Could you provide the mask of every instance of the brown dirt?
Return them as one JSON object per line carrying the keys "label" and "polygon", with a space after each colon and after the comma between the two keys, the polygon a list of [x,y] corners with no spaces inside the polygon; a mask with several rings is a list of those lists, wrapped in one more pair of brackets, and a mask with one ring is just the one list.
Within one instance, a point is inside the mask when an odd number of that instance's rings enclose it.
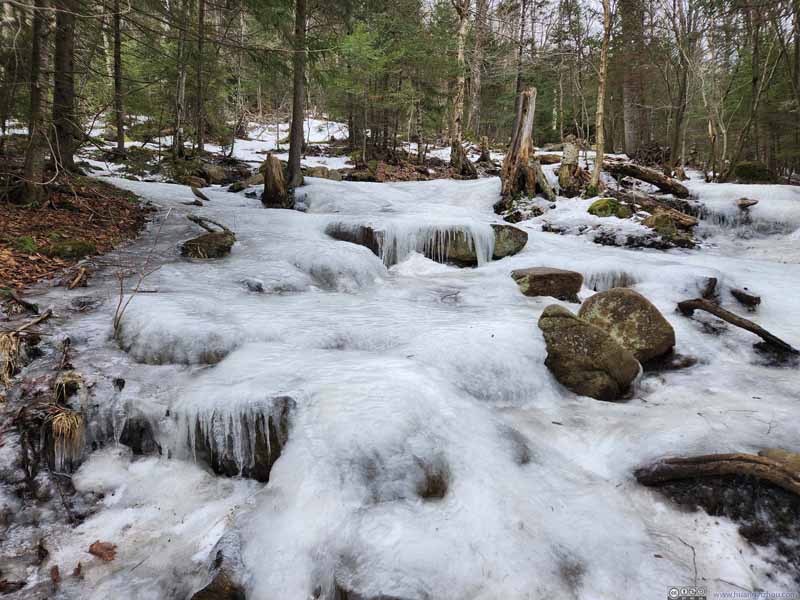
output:
{"label": "brown dirt", "polygon": [[77,241],[86,242],[93,245],[97,254],[108,252],[123,241],[134,238],[145,224],[151,209],[140,202],[135,195],[104,182],[86,177],[73,177],[68,179],[61,179],[51,187],[50,198],[38,207],[6,201],[0,202],[0,286],[21,289],[43,280],[52,278],[79,261],[79,258],[68,258],[49,255],[59,243]]}

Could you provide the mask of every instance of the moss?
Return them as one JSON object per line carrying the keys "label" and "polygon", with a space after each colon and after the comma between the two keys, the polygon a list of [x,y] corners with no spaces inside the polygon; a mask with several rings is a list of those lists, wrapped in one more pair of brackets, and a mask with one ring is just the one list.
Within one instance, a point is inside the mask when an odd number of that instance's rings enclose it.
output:
{"label": "moss", "polygon": [[22,236],[17,238],[14,242],[14,246],[18,251],[23,252],[29,254],[34,254],[40,252],[37,244],[33,238],[29,236]]}
{"label": "moss", "polygon": [[632,217],[632,210],[626,205],[622,204],[617,200],[613,198],[599,198],[589,207],[588,212],[594,216],[603,217],[609,217],[614,216],[622,219],[626,219]]}
{"label": "moss", "polygon": [[80,259],[92,254],[96,254],[96,247],[94,243],[83,240],[67,240],[54,243],[45,250],[48,256],[69,259]]}
{"label": "moss", "polygon": [[741,183],[772,183],[776,182],[776,178],[770,171],[765,163],[758,161],[744,161],[738,163],[734,169],[734,178]]}

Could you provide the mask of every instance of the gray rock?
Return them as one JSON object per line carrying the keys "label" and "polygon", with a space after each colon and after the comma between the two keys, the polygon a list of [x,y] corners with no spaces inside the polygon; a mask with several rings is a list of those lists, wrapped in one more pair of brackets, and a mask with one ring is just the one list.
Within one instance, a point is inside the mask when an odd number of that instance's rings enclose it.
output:
{"label": "gray rock", "polygon": [[580,302],[577,295],[583,285],[583,275],[577,272],[547,267],[535,267],[512,271],[511,275],[525,296],[548,296],[571,302]]}
{"label": "gray rock", "polygon": [[613,288],[592,296],[583,303],[578,314],[580,318],[605,331],[621,345],[632,353],[640,363],[644,363],[664,355],[672,350],[676,342],[674,329],[653,304],[643,296],[628,288]]}
{"label": "gray rock", "polygon": [[615,341],[607,332],[579,318],[561,306],[551,304],[543,312],[537,324],[544,334],[548,354],[545,363],[560,383],[575,393],[606,401],[617,401],[628,389],[640,371],[640,365],[632,354]]}
{"label": "gray rock", "polygon": [[523,230],[510,225],[500,224],[491,224],[495,234],[495,244],[493,256],[495,260],[516,254],[524,248],[528,240],[528,234]]}

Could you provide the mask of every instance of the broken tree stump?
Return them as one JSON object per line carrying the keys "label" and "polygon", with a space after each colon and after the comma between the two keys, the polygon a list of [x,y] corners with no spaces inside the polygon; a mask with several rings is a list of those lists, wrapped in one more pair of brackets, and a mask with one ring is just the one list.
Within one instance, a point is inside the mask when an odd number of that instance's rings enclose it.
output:
{"label": "broken tree stump", "polygon": [[263,205],[268,208],[275,208],[292,209],[294,204],[292,196],[289,191],[280,160],[270,152],[266,158],[260,169],[263,175],[264,181],[264,189],[261,199]]}
{"label": "broken tree stump", "polygon": [[462,144],[460,143],[454,143],[451,147],[451,164],[456,174],[457,175],[463,178],[470,179],[477,179],[477,170],[474,164],[470,161]]}
{"label": "broken tree stump", "polygon": [[563,156],[558,174],[558,178],[561,195],[569,198],[577,196],[581,193],[582,182],[579,176],[579,148],[575,136],[571,134],[564,139]]}
{"label": "broken tree stump", "polygon": [[766,450],[757,455],[741,453],[706,455],[683,458],[679,457],[662,459],[650,465],[637,469],[634,474],[638,482],[647,486],[655,486],[671,481],[682,479],[732,475],[749,476],[770,482],[796,495],[800,495],[800,456],[789,452]]}
{"label": "broken tree stump", "polygon": [[501,172],[502,186],[501,194],[507,203],[513,198],[521,196],[532,197],[540,192],[551,201],[555,200],[555,193],[546,178],[539,162],[533,158],[532,132],[537,92],[536,88],[530,88],[521,92],[515,123],[512,141],[508,152],[504,160]]}
{"label": "broken tree stump", "polygon": [[729,323],[752,333],[762,338],[767,344],[780,351],[791,354],[798,354],[799,351],[786,342],[777,337],[750,320],[746,319],[718,306],[703,298],[697,298],[683,301],[678,303],[678,308],[683,315],[691,317],[695,310],[702,310],[708,312]]}
{"label": "broken tree stump", "polygon": [[672,194],[679,198],[685,198],[689,196],[689,191],[681,182],[674,178],[668,176],[658,170],[642,166],[629,162],[610,160],[603,161],[603,168],[608,172],[616,176],[628,176],[651,184],[657,187],[662,192]]}

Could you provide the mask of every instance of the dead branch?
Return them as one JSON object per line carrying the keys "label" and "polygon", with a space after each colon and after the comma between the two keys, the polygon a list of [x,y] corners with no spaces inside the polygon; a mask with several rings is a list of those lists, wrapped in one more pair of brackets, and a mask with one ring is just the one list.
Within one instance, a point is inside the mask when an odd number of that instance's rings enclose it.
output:
{"label": "dead branch", "polygon": [[757,335],[769,344],[782,351],[796,355],[799,351],[786,342],[775,336],[750,320],[743,318],[704,299],[700,298],[686,300],[678,303],[678,308],[683,315],[691,317],[695,310],[702,310],[708,312],[729,323]]}
{"label": "dead branch", "polygon": [[195,215],[187,215],[188,219],[201,227],[209,232],[214,232],[213,228],[209,227],[209,223],[219,227],[221,231],[231,233],[233,232],[230,229],[223,225],[206,217],[203,217]]}
{"label": "dead branch", "polygon": [[741,453],[706,455],[683,458],[678,457],[662,459],[653,464],[637,469],[634,474],[638,482],[644,485],[652,486],[680,479],[734,475],[746,475],[770,482],[796,495],[800,495],[800,473],[795,462],[785,459]]}
{"label": "dead branch", "polygon": [[24,309],[34,314],[39,314],[39,310],[37,305],[26,301],[18,296],[13,290],[9,289],[0,290],[0,296],[3,296],[19,305]]}

